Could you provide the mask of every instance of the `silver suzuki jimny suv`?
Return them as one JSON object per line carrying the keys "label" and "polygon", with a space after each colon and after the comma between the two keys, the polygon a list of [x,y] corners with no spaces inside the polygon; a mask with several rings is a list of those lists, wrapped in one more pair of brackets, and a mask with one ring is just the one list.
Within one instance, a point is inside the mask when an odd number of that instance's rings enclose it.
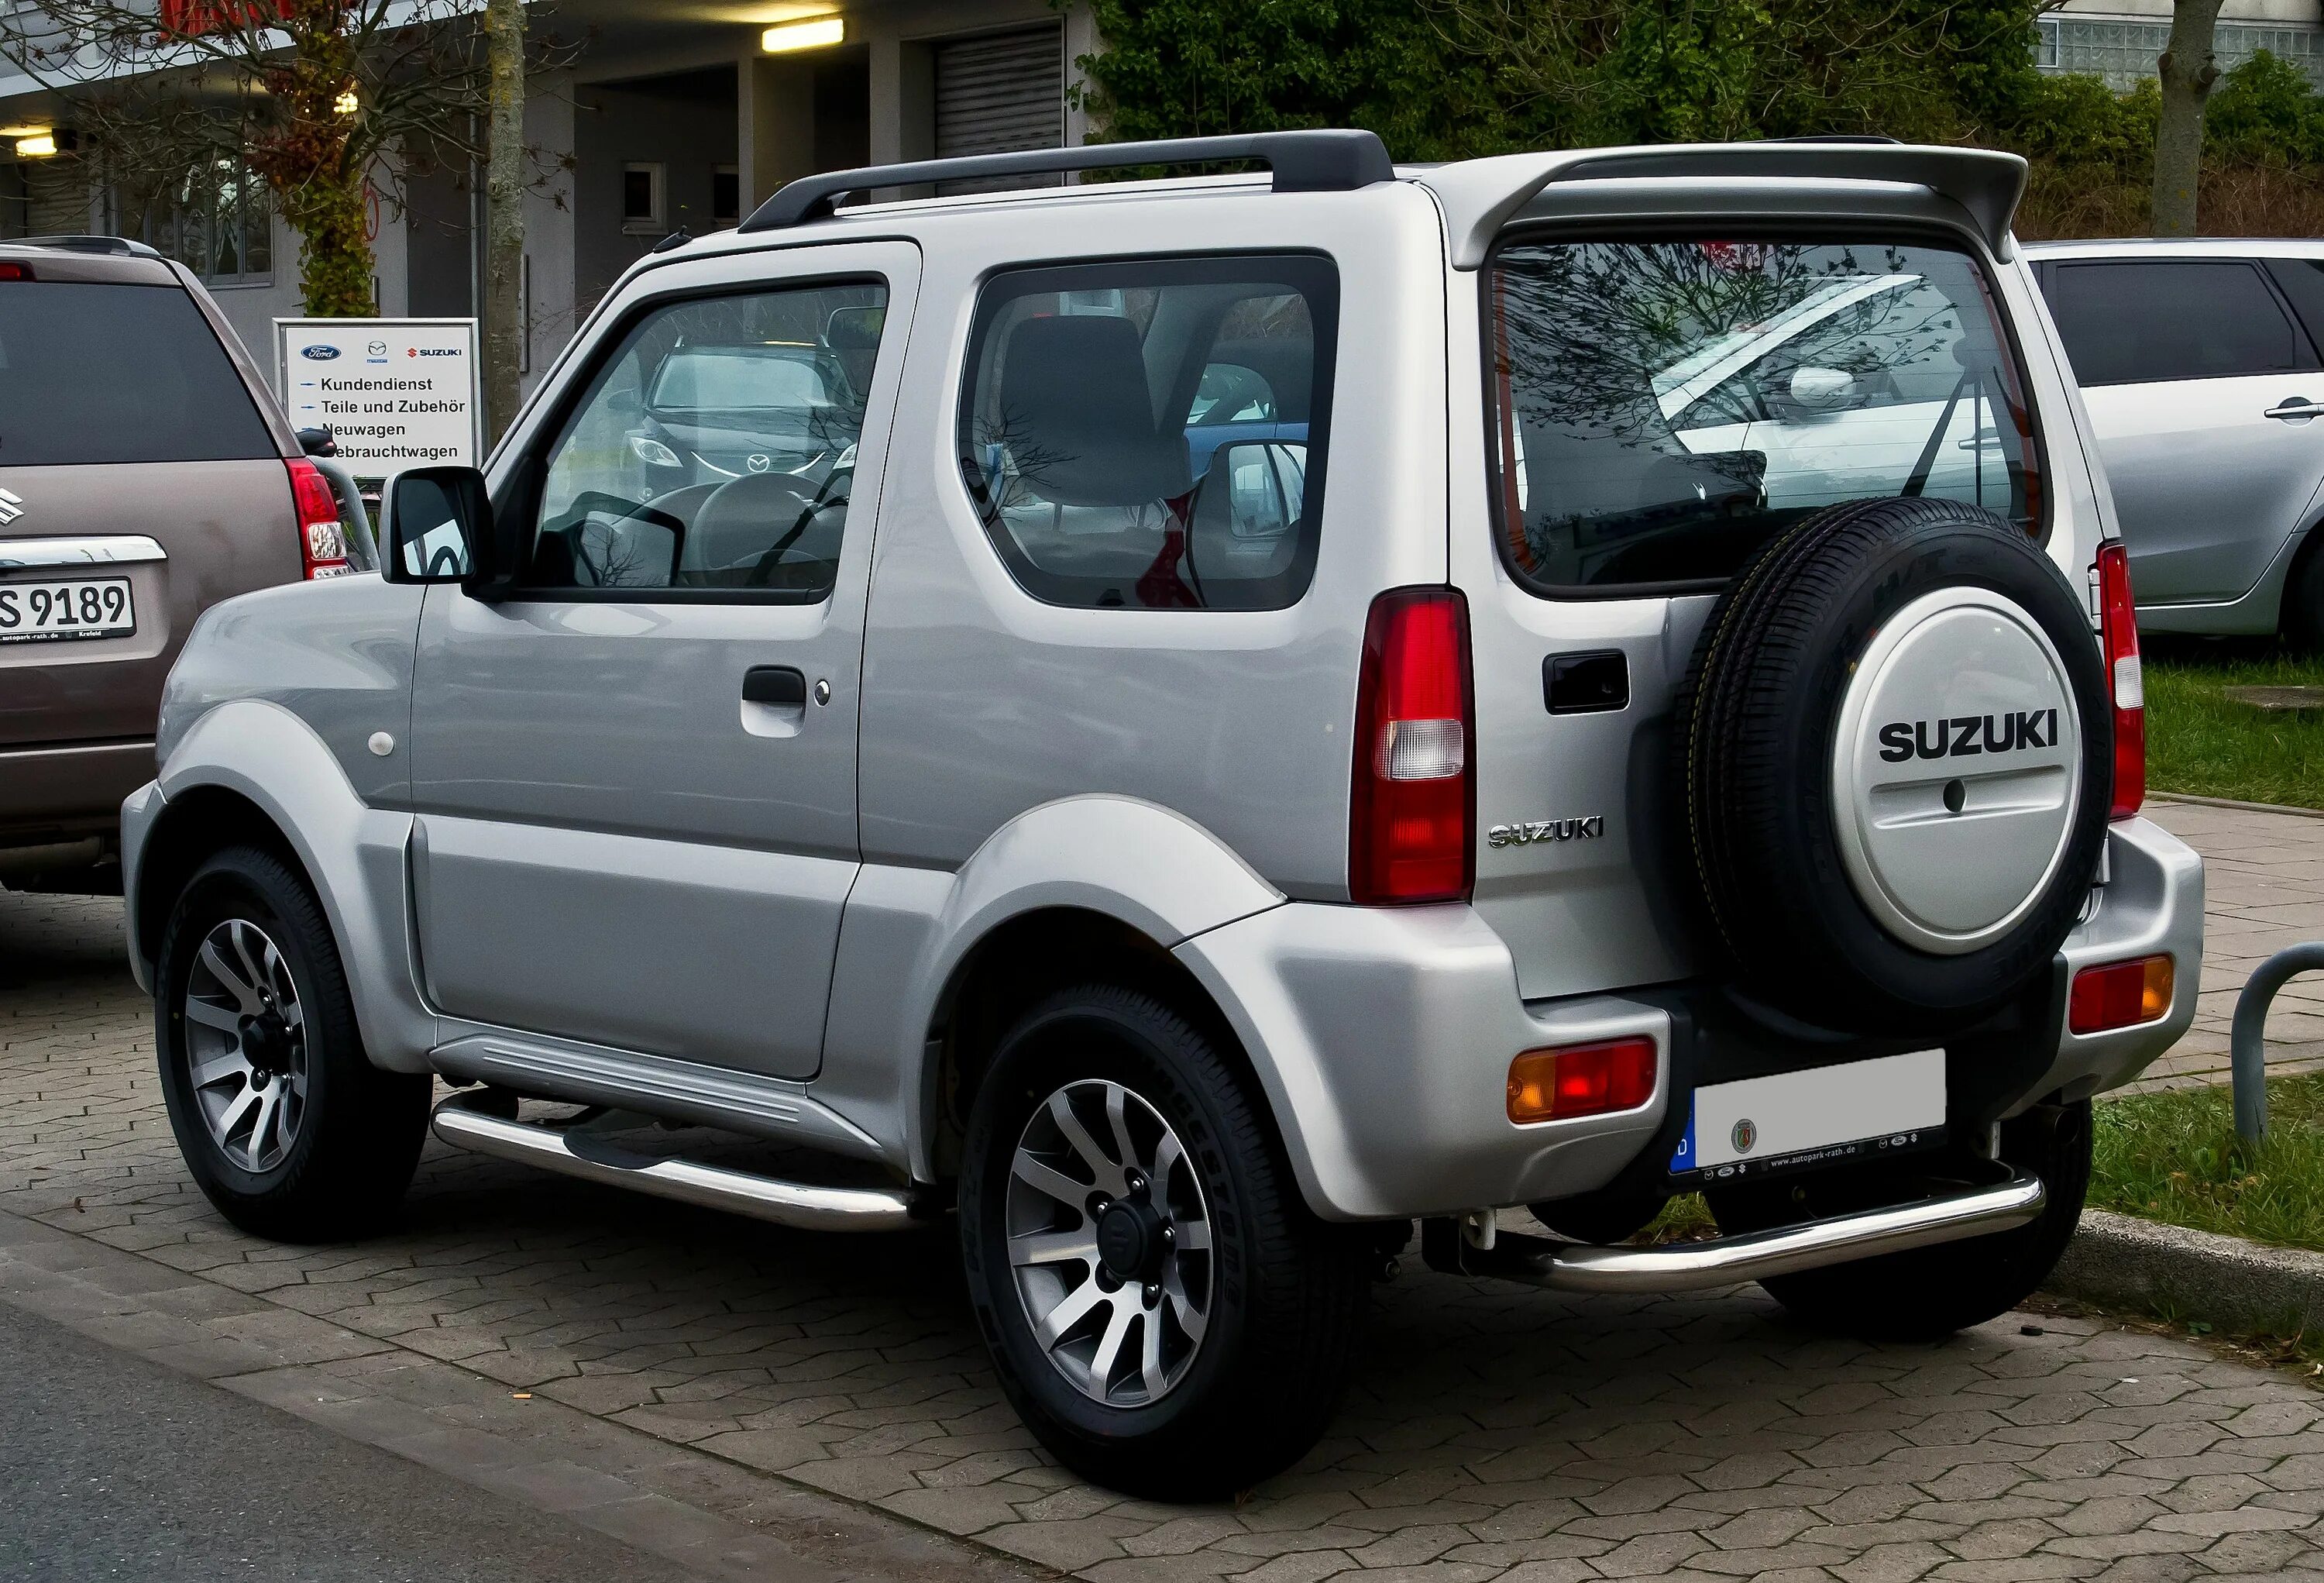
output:
{"label": "silver suzuki jimny suv", "polygon": [[[670,245],[635,265],[595,310],[483,473],[424,467],[391,485],[383,575],[248,594],[207,614],[173,672],[160,727],[161,775],[124,810],[133,955],[158,1004],[161,1079],[190,1172],[235,1225],[285,1239],[353,1236],[405,1191],[429,1123],[444,1143],[798,1227],[957,1234],[968,1292],[1002,1387],[1061,1462],[1116,1487],[1179,1497],[1240,1489],[1300,1457],[1333,1412],[1378,1275],[1414,1231],[1436,1269],[1631,1295],[1757,1281],[1804,1320],[1871,1337],[1932,1338],[2001,1314],[2049,1273],[2086,1195],[2093,1094],[2126,1082],[2189,1026],[2200,966],[2200,861],[2139,813],[2142,680],[2122,548],[2083,409],[2009,225],[2024,167],[2003,153],[1849,142],[1574,151],[1399,170],[1367,133],[1298,132],[850,171],[794,181],[733,232]],[[880,190],[1218,162],[1259,172],[835,205]],[[1672,1195],[1702,1192],[1722,1235],[1662,1246],[1632,1239]]]}

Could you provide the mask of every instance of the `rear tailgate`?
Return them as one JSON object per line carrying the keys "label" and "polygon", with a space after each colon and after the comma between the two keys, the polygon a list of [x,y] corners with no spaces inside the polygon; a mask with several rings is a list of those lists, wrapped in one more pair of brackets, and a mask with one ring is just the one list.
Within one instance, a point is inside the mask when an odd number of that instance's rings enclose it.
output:
{"label": "rear tailgate", "polygon": [[[291,492],[278,430],[202,308],[168,267],[153,260],[79,257],[32,249],[5,251],[32,279],[0,278],[0,750],[151,741],[164,677],[196,616],[211,603],[249,589],[296,579],[302,570]],[[67,599],[98,619],[59,631],[55,613]]]}
{"label": "rear tailgate", "polygon": [[1452,561],[1471,606],[1477,733],[1477,908],[1510,946],[1528,999],[1665,983],[1695,972],[1694,871],[1675,801],[1674,706],[1716,595],[1757,545],[1818,508],[1842,500],[1917,493],[1977,503],[2024,523],[2035,515],[2028,443],[2011,404],[2015,358],[1970,250],[1865,220],[1861,241],[1826,224],[1782,231],[1714,215],[1619,232],[1604,221],[1511,234],[1476,276],[1481,492],[1453,505]]}

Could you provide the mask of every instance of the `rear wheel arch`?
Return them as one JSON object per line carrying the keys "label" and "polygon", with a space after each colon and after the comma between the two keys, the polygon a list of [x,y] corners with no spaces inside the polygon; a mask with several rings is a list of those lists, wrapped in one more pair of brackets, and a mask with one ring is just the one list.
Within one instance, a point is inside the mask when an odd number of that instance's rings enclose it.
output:
{"label": "rear wheel arch", "polygon": [[1076,986],[1104,983],[1151,995],[1187,1019],[1236,1061],[1258,1106],[1273,1122],[1272,1112],[1240,1039],[1205,986],[1170,951],[1142,930],[1106,912],[1083,907],[1050,906],[1019,913],[993,926],[964,954],[946,980],[927,1024],[922,1115],[927,1118],[932,1160],[941,1176],[955,1175],[966,1120],[991,1057],[1016,1023],[1047,997]]}

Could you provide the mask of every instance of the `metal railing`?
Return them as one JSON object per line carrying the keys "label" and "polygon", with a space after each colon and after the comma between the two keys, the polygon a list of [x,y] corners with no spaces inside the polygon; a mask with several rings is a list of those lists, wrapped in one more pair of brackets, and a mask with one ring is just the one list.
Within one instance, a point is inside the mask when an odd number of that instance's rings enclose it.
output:
{"label": "metal railing", "polygon": [[2270,957],[2255,970],[2239,995],[2232,1022],[2231,1041],[2232,1090],[2236,1128],[2241,1140],[2256,1143],[2265,1136],[2268,1102],[2264,1084],[2264,1022],[2274,995],[2291,978],[2303,972],[2324,970],[2324,942],[2310,942],[2285,949]]}

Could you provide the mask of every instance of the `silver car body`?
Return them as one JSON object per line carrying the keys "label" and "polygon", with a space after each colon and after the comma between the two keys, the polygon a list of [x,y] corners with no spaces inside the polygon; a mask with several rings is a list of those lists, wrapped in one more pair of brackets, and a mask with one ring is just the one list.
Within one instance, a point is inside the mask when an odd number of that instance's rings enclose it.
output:
{"label": "silver car body", "polygon": [[[634,267],[595,312],[493,458],[496,486],[638,302],[738,283],[877,273],[891,293],[857,463],[858,495],[834,596],[820,605],[478,603],[452,586],[392,586],[374,578],[236,600],[207,615],[173,677],[161,725],[162,773],[124,810],[134,957],[150,984],[169,866],[202,815],[244,803],[280,830],[318,882],[374,1061],[710,1123],[879,1162],[915,1182],[945,1178],[938,1032],[967,973],[1029,918],[1092,919],[1174,958],[1206,992],[1255,1066],[1308,1203],[1332,1219],[1436,1214],[1578,1193],[1609,1180],[1662,1122],[1668,1070],[1643,1110],[1518,1126],[1504,1110],[1509,1061],[1525,1049],[1634,1032],[1671,1041],[1671,1011],[1637,993],[1694,970],[1663,902],[1648,762],[1711,596],[1544,600],[1515,586],[1495,553],[1489,521],[1478,263],[1508,218],[1850,218],[1939,228],[1986,262],[2021,346],[2048,455],[2052,556],[2080,585],[2111,519],[2088,421],[2006,222],[1914,181],[1915,151],[1847,150],[1826,179],[1718,167],[1674,177],[1579,181],[1575,155],[1524,155],[1415,172],[1353,192],[1277,192],[1242,178],[987,195],[859,208],[796,229],[709,237]],[[997,558],[963,487],[954,433],[962,363],[981,281],[1020,261],[1186,252],[1325,252],[1339,268],[1343,346],[1361,360],[1333,412],[1332,486],[1312,587],[1287,609],[1247,612],[1065,608],[1029,597]],[[1348,829],[1354,681],[1368,607],[1381,589],[1446,582],[1465,591],[1472,620],[1480,766],[1474,903],[1375,909],[1349,904]],[[2163,1022],[2089,1037],[2057,1029],[2055,1062],[2022,1097],[2080,1097],[2130,1078],[2190,1024],[2200,957],[2200,863],[2151,822],[2114,824],[2105,879],[2063,951],[2061,970],[2154,949],[2177,954],[2181,989]],[[1554,717],[1542,709],[1542,654],[1558,646],[1622,650],[1632,679],[1630,708]],[[829,706],[788,712],[736,700],[740,667],[791,664],[830,686]],[[1491,823],[1602,817],[1600,838],[1482,847]]]}
{"label": "silver car body", "polygon": [[[2131,562],[2141,627],[2152,631],[2226,635],[2273,634],[2282,625],[2282,604],[2292,570],[2324,510],[2324,426],[2302,408],[2324,401],[2324,371],[2307,369],[2085,384],[2082,393],[2116,495]],[[2301,240],[2208,239],[2185,241],[2141,240],[2042,244],[2025,249],[2035,267],[2097,262],[2296,262],[2324,265],[2324,245]],[[2324,322],[2310,317],[2306,305],[2278,295],[2294,327],[2309,336],[2324,335]],[[2183,311],[2200,322],[2206,305],[2189,299]]]}

